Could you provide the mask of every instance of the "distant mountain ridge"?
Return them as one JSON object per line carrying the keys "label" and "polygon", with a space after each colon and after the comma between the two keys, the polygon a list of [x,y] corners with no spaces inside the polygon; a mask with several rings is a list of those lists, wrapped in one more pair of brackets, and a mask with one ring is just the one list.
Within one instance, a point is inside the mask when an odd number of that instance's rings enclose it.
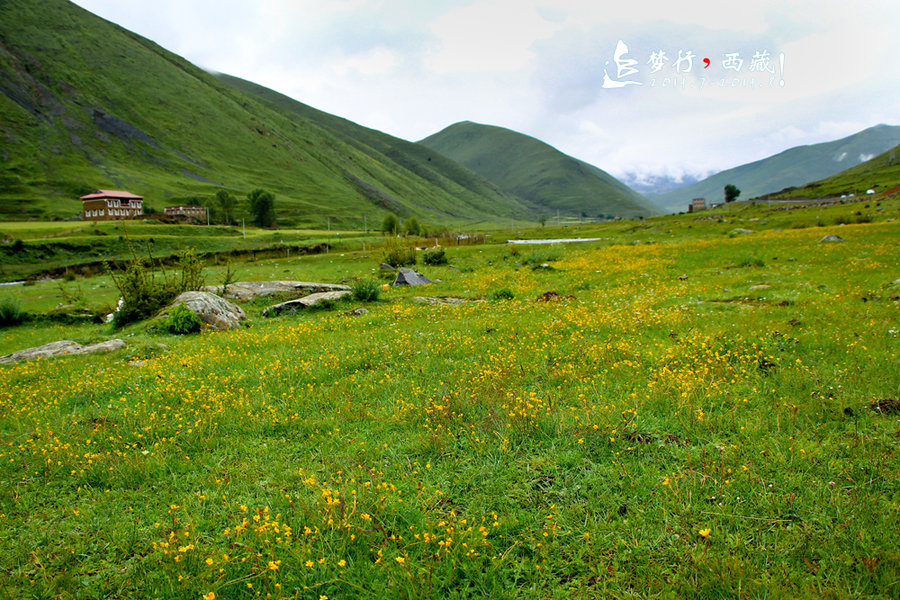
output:
{"label": "distant mountain ridge", "polygon": [[68,218],[81,212],[78,197],[97,188],[123,189],[146,197],[145,205],[160,210],[167,204],[199,203],[224,187],[240,198],[258,186],[275,193],[280,223],[324,227],[327,218],[338,227],[362,227],[366,217],[372,227],[389,211],[443,224],[514,218],[535,219],[534,207],[457,164],[422,147],[355,124],[292,101],[269,90],[225,76],[215,77],[146,39],[98,17],[64,0],[18,0],[0,5],[0,218]]}
{"label": "distant mountain ridge", "polygon": [[691,198],[705,197],[708,201],[721,201],[723,197],[723,187],[728,184],[736,185],[741,191],[740,199],[748,199],[794,186],[802,186],[807,183],[830,176],[882,153],[900,143],[900,127],[880,124],[839,140],[811,145],[794,147],[767,158],[720,172],[692,185],[654,197],[654,201],[662,208],[674,212],[686,210]]}
{"label": "distant mountain ridge", "polygon": [[900,144],[885,152],[862,163],[831,176],[799,187],[781,191],[770,196],[774,198],[816,198],[858,196],[867,195],[870,189],[876,196],[886,193],[900,193]]}
{"label": "distant mountain ridge", "polygon": [[667,175],[649,175],[629,172],[616,178],[635,191],[643,195],[651,201],[659,195],[692,185],[702,180],[705,177],[686,174],[680,177],[675,177]]}
{"label": "distant mountain ridge", "polygon": [[540,207],[547,214],[561,213],[568,216],[613,217],[651,216],[660,212],[653,203],[597,167],[567,155],[547,144],[530,136],[504,128],[465,121],[450,126],[420,141],[420,144],[443,154],[485,177],[506,192],[516,195]]}

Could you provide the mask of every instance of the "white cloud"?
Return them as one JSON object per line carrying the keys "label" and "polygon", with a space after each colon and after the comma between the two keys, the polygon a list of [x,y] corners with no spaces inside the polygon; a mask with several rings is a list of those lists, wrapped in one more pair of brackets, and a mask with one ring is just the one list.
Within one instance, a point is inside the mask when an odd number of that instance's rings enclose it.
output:
{"label": "white cloud", "polygon": [[[410,140],[420,139],[456,121],[469,120],[504,126],[541,138],[561,150],[614,173],[663,174],[673,177],[722,169],[766,157],[792,146],[834,140],[881,122],[896,122],[900,101],[894,89],[900,77],[900,39],[892,30],[900,18],[900,3],[890,0],[851,4],[842,1],[768,0],[732,3],[704,1],[600,2],[593,0],[467,0],[398,1],[226,0],[75,0],[79,4],[205,67],[246,78],[326,111]],[[644,86],[618,90],[602,90],[602,70],[618,39],[627,41],[646,78],[649,52],[664,48],[673,60],[680,48],[696,52],[696,72],[717,81],[722,77],[721,60],[724,53],[738,51],[748,63],[755,51],[785,52],[784,85],[688,88]],[[710,70],[702,70],[701,58],[711,58]]]}
{"label": "white cloud", "polygon": [[427,26],[439,41],[437,48],[427,57],[427,65],[436,73],[448,73],[498,71],[515,71],[528,68],[534,57],[531,47],[535,41],[549,37],[561,26],[546,18],[534,7],[525,2],[511,2],[504,0],[479,0],[473,4],[449,10]]}

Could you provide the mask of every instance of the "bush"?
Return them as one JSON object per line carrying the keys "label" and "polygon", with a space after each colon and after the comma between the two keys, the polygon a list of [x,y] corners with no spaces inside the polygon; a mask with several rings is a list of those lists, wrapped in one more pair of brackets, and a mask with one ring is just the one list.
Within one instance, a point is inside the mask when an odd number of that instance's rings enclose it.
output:
{"label": "bush", "polygon": [[373,302],[379,300],[380,290],[380,286],[379,282],[368,279],[355,282],[351,287],[353,297],[357,300],[365,302]]}
{"label": "bush", "polygon": [[423,254],[423,263],[427,265],[442,265],[447,263],[444,248],[429,248]]}
{"label": "bush", "polygon": [[528,255],[523,257],[521,261],[524,265],[535,266],[560,260],[561,256],[560,250],[556,248],[546,248],[548,249],[534,250]]}
{"label": "bush", "polygon": [[421,227],[416,217],[409,217],[405,223],[405,230],[407,235],[418,236],[421,232]]}
{"label": "bush", "polygon": [[739,267],[765,267],[766,265],[764,260],[758,257],[749,257],[744,257],[735,264]]}
{"label": "bush", "polygon": [[20,306],[17,300],[13,298],[4,298],[0,303],[0,327],[7,327],[21,324],[28,319],[28,314],[21,310]]}
{"label": "bush", "polygon": [[390,213],[384,217],[381,228],[381,231],[387,235],[395,235],[398,233],[400,225],[399,219],[394,213]]}
{"label": "bush", "polygon": [[172,334],[181,335],[196,333],[200,331],[202,327],[202,322],[198,315],[182,305],[178,305],[173,308],[162,324],[162,328]]}
{"label": "bush", "polygon": [[383,262],[394,267],[412,266],[416,264],[417,260],[415,247],[401,244],[395,239],[389,238],[386,243],[383,258]]}
{"label": "bush", "polygon": [[146,260],[133,254],[132,260],[122,273],[117,274],[110,270],[110,274],[121,295],[120,303],[113,316],[113,326],[119,328],[129,323],[141,320],[154,315],[170,303],[182,292],[199,289],[204,283],[203,265],[192,250],[181,253],[178,267],[181,273],[170,279],[163,273],[158,279],[153,272],[153,256]]}
{"label": "bush", "polygon": [[514,299],[514,294],[510,289],[506,288],[501,288],[496,290],[495,290],[490,293],[490,299],[495,301],[506,300],[510,300]]}
{"label": "bush", "polygon": [[113,280],[121,295],[121,299],[112,319],[114,327],[119,328],[129,323],[138,321],[152,316],[169,303],[180,293],[177,286],[172,282],[165,280],[161,282],[157,280],[150,268],[142,259],[136,257],[120,275],[110,273]]}
{"label": "bush", "polygon": [[193,250],[189,249],[180,254],[179,259],[179,267],[181,271],[180,278],[180,292],[189,291],[199,291],[205,284],[205,276],[203,272],[204,267],[202,261],[198,258]]}

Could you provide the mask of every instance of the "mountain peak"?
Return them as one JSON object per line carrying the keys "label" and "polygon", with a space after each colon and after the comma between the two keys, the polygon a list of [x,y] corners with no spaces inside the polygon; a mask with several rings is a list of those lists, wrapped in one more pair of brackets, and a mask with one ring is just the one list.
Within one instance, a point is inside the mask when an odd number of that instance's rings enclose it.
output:
{"label": "mountain peak", "polygon": [[450,126],[418,142],[453,159],[483,176],[504,190],[534,203],[544,214],[560,212],[570,216],[648,216],[660,212],[650,202],[599,168],[564,154],[543,141],[507,128],[464,121]]}

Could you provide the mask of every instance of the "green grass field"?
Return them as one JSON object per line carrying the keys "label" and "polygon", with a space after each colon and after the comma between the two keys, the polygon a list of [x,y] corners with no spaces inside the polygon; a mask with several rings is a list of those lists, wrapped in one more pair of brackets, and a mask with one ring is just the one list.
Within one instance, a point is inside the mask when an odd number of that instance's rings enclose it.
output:
{"label": "green grass field", "polygon": [[[450,266],[416,267],[439,284],[383,291],[380,300],[266,320],[258,315],[265,303],[248,303],[249,326],[235,331],[172,337],[139,323],[114,332],[108,325],[75,325],[36,321],[0,330],[0,354],[59,339],[89,342],[121,336],[129,346],[113,354],[34,361],[0,367],[0,597],[69,598],[765,598],[896,598],[900,592],[899,466],[900,414],[888,410],[900,396],[898,369],[898,199],[876,203],[780,212],[738,204],[725,211],[521,232],[523,237],[603,237],[599,242],[528,247],[496,243],[446,248]],[[370,246],[312,256],[268,258],[234,265],[241,280],[278,278],[336,282],[375,277],[381,254]],[[0,287],[0,300],[16,297],[25,311],[42,312],[59,302],[59,281]],[[117,297],[107,277],[99,275],[62,283],[81,287],[85,306],[111,306]],[[452,306],[418,302],[416,296],[455,296],[472,301]],[[207,280],[217,284],[224,267],[212,265]],[[352,318],[343,313],[362,305],[371,312]],[[825,234],[838,234],[844,243],[820,243]],[[488,240],[505,241],[508,232],[493,231]]]}

